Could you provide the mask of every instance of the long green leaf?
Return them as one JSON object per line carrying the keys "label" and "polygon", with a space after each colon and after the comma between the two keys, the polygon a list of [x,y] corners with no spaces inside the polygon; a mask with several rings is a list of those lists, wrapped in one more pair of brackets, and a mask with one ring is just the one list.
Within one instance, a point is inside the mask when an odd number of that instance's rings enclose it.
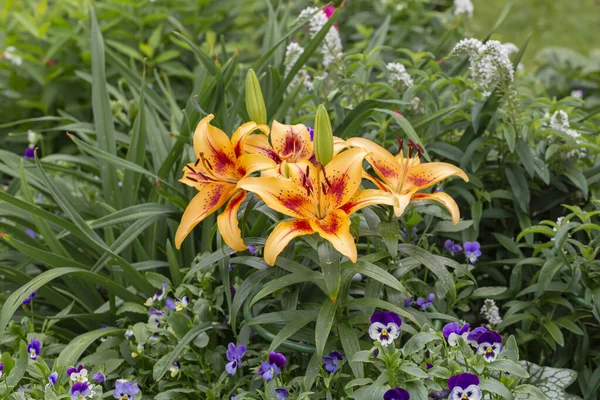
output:
{"label": "long green leaf", "polygon": [[315,330],[315,336],[316,354],[322,357],[325,346],[331,330],[334,320],[337,308],[337,304],[329,300],[324,300],[318,315]]}
{"label": "long green leaf", "polygon": [[60,353],[56,360],[54,369],[59,371],[65,368],[69,368],[77,363],[83,353],[95,342],[102,337],[107,336],[122,335],[125,331],[125,329],[110,327],[95,330],[79,335],[68,344]]}

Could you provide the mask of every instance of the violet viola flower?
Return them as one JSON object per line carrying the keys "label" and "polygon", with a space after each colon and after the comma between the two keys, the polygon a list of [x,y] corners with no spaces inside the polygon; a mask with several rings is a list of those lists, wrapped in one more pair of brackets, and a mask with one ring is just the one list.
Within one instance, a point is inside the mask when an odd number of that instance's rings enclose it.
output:
{"label": "violet viola flower", "polygon": [[115,388],[113,393],[113,397],[119,400],[135,400],[135,396],[140,393],[140,390],[136,384],[126,380],[120,379],[115,382]]}
{"label": "violet viola flower", "polygon": [[314,129],[310,127],[307,127],[307,131],[308,130],[310,136],[310,140],[311,142],[314,141]]}
{"label": "violet viola flower", "polygon": [[36,237],[36,233],[32,230],[28,228],[25,231],[25,233],[33,239],[37,238]]}
{"label": "violet viola flower", "polygon": [[158,327],[160,327],[162,320],[166,315],[165,311],[158,310],[153,307],[149,307],[149,314],[150,314],[149,318],[148,323],[154,324]]}
{"label": "violet viola flower", "polygon": [[279,400],[284,400],[288,398],[289,396],[289,392],[284,388],[278,388],[274,390],[276,399]]}
{"label": "violet viola flower", "polygon": [[29,296],[28,298],[24,300],[22,304],[24,305],[28,305],[32,302],[33,298],[37,295],[37,291],[33,291]]}
{"label": "violet viola flower", "polygon": [[384,400],[409,400],[410,396],[409,392],[404,389],[400,388],[392,388],[385,392],[384,396]]}
{"label": "violet viola flower", "polygon": [[189,299],[187,296],[183,296],[181,299],[176,297],[175,306],[175,310],[177,311],[181,311],[187,307],[189,303]]}
{"label": "violet viola flower", "polygon": [[72,381],[81,382],[87,382],[88,380],[87,375],[88,371],[82,366],[84,365],[79,364],[76,368],[74,367],[68,368],[66,372],[69,377]]}
{"label": "violet viola flower", "polygon": [[250,246],[247,246],[247,248],[251,255],[256,255],[258,251],[257,247],[252,245],[248,245]]}
{"label": "violet viola flower", "polygon": [[4,364],[2,363],[0,363],[0,378],[1,378],[3,374]]}
{"label": "violet viola flower", "polygon": [[134,331],[130,328],[128,328],[125,333],[124,336],[125,338],[129,340],[134,334]]}
{"label": "violet viola flower", "polygon": [[161,301],[166,297],[168,284],[164,283],[163,282],[162,288],[161,290],[157,292],[151,297],[146,300],[145,305],[150,306],[155,302],[157,301]]}
{"label": "violet viola flower", "polygon": [[449,398],[449,400],[480,400],[482,397],[482,392],[478,385],[479,385],[479,379],[476,374],[468,373],[461,373],[453,376],[449,379],[448,384],[451,391]]}
{"label": "violet viola flower", "polygon": [[400,317],[394,312],[385,311],[383,312],[376,312],[370,317],[371,324],[368,331],[371,338],[378,341],[384,346],[386,346],[399,337],[399,329],[402,324]]}
{"label": "violet viola flower", "polygon": [[27,347],[27,351],[29,354],[29,358],[32,360],[37,360],[37,357],[40,355],[41,351],[41,343],[40,341],[36,339],[32,339],[29,343]]}
{"label": "violet viola flower", "polygon": [[412,298],[413,297],[407,297],[405,298],[404,299],[404,304],[405,308],[407,308],[411,307],[413,303]]}
{"label": "violet viola flower", "polygon": [[269,381],[273,379],[275,375],[279,375],[281,373],[281,369],[286,363],[286,358],[280,353],[271,352],[269,355],[269,362],[262,362],[261,366],[257,372],[260,375],[267,381]]}
{"label": "violet viola flower", "polygon": [[322,360],[324,364],[325,370],[331,373],[335,373],[339,368],[339,361],[343,360],[342,356],[339,352],[335,351],[331,351],[328,356],[323,356]]}
{"label": "violet viola flower", "polygon": [[175,309],[175,302],[174,300],[170,298],[166,298],[165,301],[165,306],[171,310],[172,311],[176,310]]}
{"label": "violet viola flower", "polygon": [[30,159],[34,159],[35,152],[35,148],[31,147],[27,147],[23,155],[24,158]]}
{"label": "violet viola flower", "polygon": [[83,400],[94,395],[94,393],[92,390],[92,386],[87,382],[75,382],[71,388],[71,400]]}
{"label": "violet viola flower", "polygon": [[465,242],[464,245],[465,254],[467,258],[467,260],[472,263],[470,264],[475,264],[478,259],[482,254],[480,250],[480,243],[476,241],[474,242]]}
{"label": "violet viola flower", "polygon": [[476,328],[469,332],[467,339],[468,342],[471,346],[478,347],[477,339],[484,333],[488,332],[487,328],[486,328],[482,326]]}
{"label": "violet viola flower", "polygon": [[227,372],[231,375],[235,375],[237,368],[241,366],[242,359],[246,352],[246,348],[243,344],[236,347],[233,343],[228,343],[228,349],[226,352],[226,356],[229,363],[227,363],[225,368]]}
{"label": "violet viola flower", "polygon": [[496,332],[489,331],[480,335],[477,340],[478,347],[477,348],[477,353],[484,356],[485,360],[489,362],[495,361],[498,355],[502,352],[503,348],[502,343],[502,337]]}
{"label": "violet viola flower", "polygon": [[459,244],[449,239],[447,240],[446,240],[444,245],[445,247],[450,253],[453,256],[457,253],[463,250],[462,246]]}
{"label": "violet viola flower", "polygon": [[58,372],[54,371],[56,372],[51,373],[48,378],[49,383],[51,386],[55,386],[58,378]]}
{"label": "violet viola flower", "polygon": [[458,342],[458,337],[461,336],[466,340],[469,332],[470,325],[467,323],[461,327],[458,322],[452,322],[447,324],[443,327],[442,332],[444,336],[447,340],[450,346],[456,346]]}
{"label": "violet viola flower", "polygon": [[176,361],[172,363],[170,369],[170,373],[171,377],[175,377],[179,372],[181,367],[180,363],[177,361]]}
{"label": "violet viola flower", "polygon": [[416,304],[421,307],[422,310],[424,311],[428,308],[432,306],[435,299],[435,295],[432,293],[428,295],[427,299],[422,298],[420,297],[416,300]]}
{"label": "violet viola flower", "polygon": [[101,372],[97,372],[93,375],[93,379],[97,382],[101,384],[105,382],[106,380],[106,376]]}

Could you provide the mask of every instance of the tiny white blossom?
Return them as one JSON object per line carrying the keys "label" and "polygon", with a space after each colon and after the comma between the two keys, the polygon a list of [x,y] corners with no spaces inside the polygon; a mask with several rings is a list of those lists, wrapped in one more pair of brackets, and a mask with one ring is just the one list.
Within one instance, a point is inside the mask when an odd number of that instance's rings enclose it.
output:
{"label": "tiny white blossom", "polygon": [[[331,26],[324,39],[320,50],[323,56],[323,62],[324,67],[327,67],[335,61],[340,60],[343,54],[341,40],[338,29]],[[311,39],[324,27],[328,20],[328,18],[323,10],[317,11],[318,9],[314,7],[308,7],[301,12],[298,19],[304,19],[316,12],[317,12],[309,21],[309,28]]]}
{"label": "tiny white blossom", "polygon": [[413,86],[413,81],[410,75],[408,74],[404,65],[399,63],[389,63],[385,65],[389,73],[388,80],[389,84],[393,86],[399,86],[406,89]]}
{"label": "tiny white blossom", "polygon": [[492,326],[496,326],[503,322],[500,316],[500,311],[494,300],[486,299],[482,307],[480,312],[483,316],[489,323]]}
{"label": "tiny white blossom", "polygon": [[418,97],[413,97],[410,102],[410,109],[415,112],[416,112],[419,110],[421,99]]}
{"label": "tiny white blossom", "polygon": [[519,52],[519,48],[515,44],[508,42],[510,43],[506,43],[502,44],[502,45],[506,51],[509,56],[513,54],[513,53],[517,53]]}
{"label": "tiny white blossom", "polygon": [[573,90],[570,94],[571,97],[580,98],[580,99],[583,98],[583,90],[579,90],[581,89],[577,90]]}
{"label": "tiny white blossom", "polygon": [[38,136],[34,131],[30,130],[28,130],[27,136],[29,144],[32,146],[34,146],[36,145],[38,140]]}
{"label": "tiny white blossom", "polygon": [[[292,42],[287,46],[284,60],[285,70],[286,77],[290,72],[293,66],[297,61],[300,56],[304,51],[304,48],[295,42]],[[289,86],[290,89],[295,86],[299,79],[303,78],[303,84],[308,91],[313,91],[313,84],[311,78],[309,74],[305,69],[301,69],[291,82]]]}
{"label": "tiny white blossom", "polygon": [[465,14],[469,16],[470,17],[474,16],[473,15],[474,8],[472,3],[471,0],[454,0],[454,4],[455,8],[454,14],[457,15]]}
{"label": "tiny white blossom", "polygon": [[2,57],[9,61],[14,65],[19,66],[22,64],[22,57],[21,57],[16,54],[15,53],[17,49],[13,46],[8,46],[5,50]]}
{"label": "tiny white blossom", "polygon": [[513,81],[514,77],[514,72],[512,64],[509,58],[509,54],[505,46],[498,41],[493,40],[483,43],[476,39],[471,38],[461,40],[452,50],[451,55],[462,54],[467,54],[469,57],[471,74],[477,88],[482,91],[483,95],[487,97],[498,83],[509,83]]}

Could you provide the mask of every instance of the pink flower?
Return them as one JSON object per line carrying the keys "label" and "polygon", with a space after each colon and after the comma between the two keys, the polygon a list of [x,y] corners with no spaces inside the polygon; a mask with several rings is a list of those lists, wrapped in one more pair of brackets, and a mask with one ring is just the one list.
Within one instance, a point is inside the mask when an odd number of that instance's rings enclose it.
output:
{"label": "pink flower", "polygon": [[[331,17],[336,10],[336,8],[330,4],[326,6],[325,7],[323,10],[328,19]],[[334,23],[335,28],[339,30],[339,27],[337,22]]]}

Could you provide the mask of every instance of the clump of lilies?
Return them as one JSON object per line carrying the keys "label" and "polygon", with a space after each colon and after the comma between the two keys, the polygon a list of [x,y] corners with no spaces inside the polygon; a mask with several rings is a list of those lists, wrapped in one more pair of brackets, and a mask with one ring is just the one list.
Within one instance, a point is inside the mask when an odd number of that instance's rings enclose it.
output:
{"label": "clump of lilies", "polygon": [[[229,137],[225,132],[210,124],[214,117],[209,115],[200,121],[194,133],[193,142],[196,159],[184,167],[181,182],[199,190],[186,209],[176,234],[175,244],[178,249],[191,230],[208,216],[226,205],[217,219],[218,228],[226,244],[236,251],[246,250],[238,222],[237,214],[249,191],[259,197],[268,207],[289,217],[277,224],[265,243],[264,258],[269,265],[274,265],[278,256],[291,240],[302,235],[318,234],[321,238],[331,243],[336,250],[354,263],[357,259],[357,249],[350,231],[350,216],[362,208],[376,204],[390,206],[396,216],[401,216],[411,200],[433,200],[448,208],[453,222],[457,223],[460,217],[457,203],[446,193],[422,193],[421,191],[451,176],[459,176],[467,182],[468,178],[461,169],[451,164],[438,162],[421,163],[422,147],[412,141],[407,142],[407,154],[404,153],[404,143],[400,142],[397,156],[365,138],[353,138],[345,141],[332,135],[331,123],[324,107],[320,105],[315,119],[314,138],[306,125],[288,125],[273,121],[271,129],[265,123],[249,122],[242,125]],[[376,188],[362,189],[363,179],[373,183]],[[265,116],[259,112],[255,119],[264,122]],[[247,106],[251,119],[253,110],[261,108]],[[363,167],[364,159],[371,167],[368,172]]]}

